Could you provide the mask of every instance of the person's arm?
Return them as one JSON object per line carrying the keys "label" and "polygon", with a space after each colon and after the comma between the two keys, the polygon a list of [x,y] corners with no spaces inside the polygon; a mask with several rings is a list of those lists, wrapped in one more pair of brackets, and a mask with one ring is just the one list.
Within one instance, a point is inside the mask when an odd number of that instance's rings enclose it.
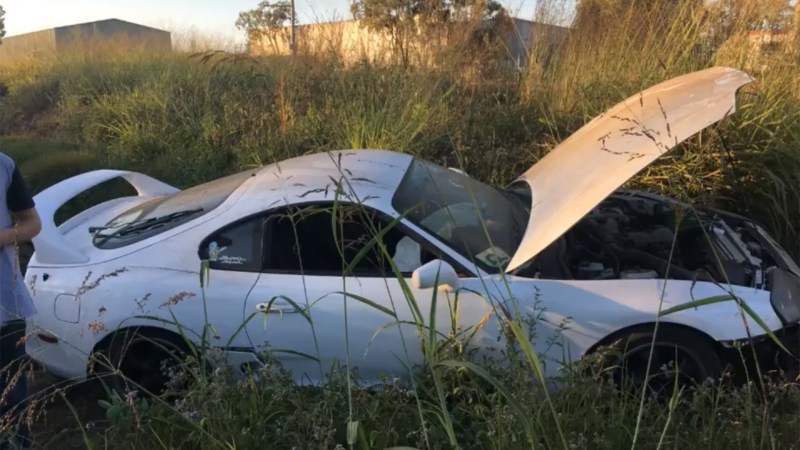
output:
{"label": "person's arm", "polygon": [[34,238],[41,230],[41,221],[35,206],[34,201],[20,172],[15,168],[12,175],[12,179],[7,192],[7,206],[15,222],[15,226],[7,229],[0,229],[0,246],[5,246],[14,244],[19,245],[27,242]]}

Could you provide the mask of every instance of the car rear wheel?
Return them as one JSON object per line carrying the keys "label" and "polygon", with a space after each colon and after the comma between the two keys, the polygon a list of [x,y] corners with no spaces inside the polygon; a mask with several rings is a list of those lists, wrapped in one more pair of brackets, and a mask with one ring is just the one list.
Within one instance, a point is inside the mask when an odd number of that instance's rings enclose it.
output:
{"label": "car rear wheel", "polygon": [[611,370],[613,381],[618,388],[635,388],[638,393],[644,388],[656,399],[662,400],[671,397],[675,391],[683,389],[685,393],[708,380],[717,381],[723,374],[723,364],[718,352],[706,337],[694,332],[662,325],[654,339],[654,331],[635,331],[618,338],[609,346],[611,351],[604,355],[604,366]]}
{"label": "car rear wheel", "polygon": [[167,331],[148,328],[144,329],[127,329],[118,331],[108,338],[95,355],[93,372],[114,391],[122,394],[132,391],[137,391],[142,395],[160,395],[165,393],[171,381],[171,372],[182,367],[191,353],[188,345],[181,337]]}

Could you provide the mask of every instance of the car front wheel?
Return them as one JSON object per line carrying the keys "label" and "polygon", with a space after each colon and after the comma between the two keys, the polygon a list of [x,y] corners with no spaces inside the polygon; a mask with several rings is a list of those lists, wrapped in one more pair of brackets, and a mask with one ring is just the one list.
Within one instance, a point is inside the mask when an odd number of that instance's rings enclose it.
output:
{"label": "car front wheel", "polygon": [[707,337],[693,332],[662,325],[654,339],[654,331],[634,331],[614,341],[604,356],[604,366],[611,370],[613,380],[616,386],[623,388],[634,388],[638,392],[644,388],[656,399],[670,398],[676,390],[685,390],[695,388],[708,380],[717,381],[723,374],[723,364],[719,354]]}

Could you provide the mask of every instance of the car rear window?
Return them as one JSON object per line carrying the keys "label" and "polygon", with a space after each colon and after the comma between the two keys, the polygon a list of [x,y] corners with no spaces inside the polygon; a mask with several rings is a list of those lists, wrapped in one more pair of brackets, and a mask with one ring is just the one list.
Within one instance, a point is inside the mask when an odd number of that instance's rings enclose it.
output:
{"label": "car rear window", "polygon": [[[108,222],[102,229],[95,232],[93,242],[97,248],[110,249],[126,246],[164,232],[203,215],[217,208],[240,186],[249,178],[257,173],[257,169],[244,171],[186,189],[175,194],[153,198],[126,211]],[[162,218],[167,218],[173,215],[177,217],[173,220],[168,220],[161,223],[155,223]],[[152,221],[152,226],[146,225]]]}

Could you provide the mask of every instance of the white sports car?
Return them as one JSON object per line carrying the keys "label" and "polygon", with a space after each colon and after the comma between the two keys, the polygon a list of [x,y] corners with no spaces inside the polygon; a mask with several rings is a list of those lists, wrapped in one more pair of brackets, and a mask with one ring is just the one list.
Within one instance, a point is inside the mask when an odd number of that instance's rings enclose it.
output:
{"label": "white sports car", "polygon": [[[205,334],[237,372],[260,367],[265,349],[291,371],[298,383],[321,383],[333,363],[348,364],[366,382],[380,382],[383,376],[406,376],[409,368],[425,362],[414,322],[428,319],[434,307],[436,331],[447,335],[454,323],[475,332],[471,345],[488,352],[502,342],[503,309],[538,318],[533,347],[544,356],[546,376],[558,375],[561,363],[579,360],[605,346],[625,345],[622,359],[633,376],[645,368],[651,344],[655,343],[653,370],[677,357],[686,381],[718,376],[724,368],[742,358],[734,343],[754,344],[759,360],[784,368],[779,348],[767,331],[790,342],[800,318],[800,267],[758,224],[724,212],[694,209],[669,199],[619,188],[666,151],[734,111],[736,91],[752,79],[740,70],[718,67],[667,80],[624,101],[581,128],[503,190],[463,174],[403,153],[379,150],[322,152],[235,174],[182,191],[137,172],[96,170],[61,181],[35,197],[44,223],[25,277],[40,312],[29,323],[28,354],[56,375],[80,380],[88,375],[91,356],[101,352],[119,364],[126,375],[150,390],[165,382],[158,363],[167,355],[160,345],[186,352],[183,334],[198,346]],[[53,215],[68,199],[119,176],[130,183],[139,194],[103,202],[56,226]],[[665,309],[719,296],[736,298],[661,315]],[[201,268],[206,260],[208,283],[201,289]],[[456,294],[459,298],[457,315],[452,314]]]}

